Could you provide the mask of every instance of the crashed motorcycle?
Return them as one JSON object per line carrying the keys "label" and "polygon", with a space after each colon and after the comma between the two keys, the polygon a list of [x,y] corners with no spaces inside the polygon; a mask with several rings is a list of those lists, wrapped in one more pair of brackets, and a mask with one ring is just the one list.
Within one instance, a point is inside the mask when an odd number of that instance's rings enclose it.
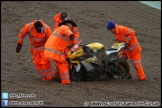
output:
{"label": "crashed motorcycle", "polygon": [[100,80],[100,79],[102,75],[106,75],[106,77],[117,78],[127,78],[129,73],[129,66],[127,62],[123,59],[120,59],[118,56],[118,52],[120,52],[125,46],[125,44],[123,43],[115,43],[112,47],[112,48],[105,50],[105,48],[103,44],[96,42],[88,44],[81,44],[79,41],[79,44],[74,45],[68,53],[69,58],[71,59],[71,63],[72,67],[70,70],[70,77],[72,81],[76,81],[95,80]]}
{"label": "crashed motorcycle", "polygon": [[119,52],[125,48],[126,46],[127,45],[123,42],[118,42],[113,45],[112,46],[112,47],[106,50],[105,64],[104,65],[105,71],[108,76],[108,77],[112,78],[116,78],[127,79],[129,75],[130,69],[128,62],[125,60],[127,60],[127,56],[121,57],[120,56]]}

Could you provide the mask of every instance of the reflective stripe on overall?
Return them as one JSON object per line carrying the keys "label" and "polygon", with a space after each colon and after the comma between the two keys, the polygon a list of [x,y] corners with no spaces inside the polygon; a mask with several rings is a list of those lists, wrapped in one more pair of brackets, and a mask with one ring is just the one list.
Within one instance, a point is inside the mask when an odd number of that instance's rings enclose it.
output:
{"label": "reflective stripe on overall", "polygon": [[[46,35],[45,31],[46,31],[47,26],[46,24],[43,28],[44,33],[44,37],[42,39],[33,37],[32,34],[32,21],[30,24],[30,31],[29,35],[34,41],[39,42],[40,42],[46,39]],[[39,70],[40,73],[42,77],[47,76],[47,77],[52,76],[52,68],[50,67],[51,68]],[[32,49],[33,47],[33,49],[38,51],[43,50],[44,50],[44,46],[36,47],[35,48],[32,44],[31,47]]]}
{"label": "reflective stripe on overall", "polygon": [[[77,33],[78,32],[80,31],[77,29],[75,30],[73,30],[73,34]],[[78,41],[80,39],[75,37],[74,38],[73,40],[76,41],[74,40]]]}
{"label": "reflective stripe on overall", "polygon": [[52,68],[50,68],[45,70],[43,69],[44,70],[39,70],[40,73],[43,78],[44,76],[48,77],[52,76]]}
{"label": "reflective stripe on overall", "polygon": [[[69,76],[68,65],[64,62],[56,61],[55,62],[57,65],[59,70],[61,81],[64,83],[68,82],[69,84]],[[67,38],[63,36],[58,33],[59,29],[60,28],[56,29],[56,31],[52,33],[51,37],[52,36],[55,36],[63,40],[68,43],[68,38]],[[57,50],[50,48],[46,48],[45,46],[45,50],[47,50],[54,53],[58,54],[61,58],[61,56],[64,57],[66,56],[63,54],[64,53]],[[65,34],[67,35],[68,34],[68,30]],[[67,65],[67,69],[66,66],[66,64]]]}
{"label": "reflective stripe on overall", "polygon": [[[132,38],[126,38],[126,36],[125,36],[120,32],[120,28],[122,28],[122,26],[119,26],[119,32],[122,37],[124,40],[125,42],[127,40],[132,41]],[[136,44],[131,47],[130,47],[124,50],[127,52],[133,50],[135,48],[140,44],[138,43],[136,43]],[[129,29],[126,34],[127,35],[133,30],[131,29]]]}
{"label": "reflective stripe on overall", "polygon": [[[51,36],[56,36],[67,42],[68,42],[68,39],[63,36],[59,34],[58,35],[58,31],[59,29],[56,30],[56,31],[51,34]],[[57,50],[50,48],[46,48],[44,49],[57,54],[64,57],[64,56],[63,52],[61,52]]]}
{"label": "reflective stripe on overall", "polygon": [[[138,78],[141,80],[145,80],[146,78],[143,70],[143,66],[142,66],[140,53],[138,53],[132,57],[131,58],[133,64],[135,69],[136,69],[137,75],[138,73]],[[130,47],[125,50],[127,52],[131,51],[136,48],[139,44],[140,43],[138,43],[134,44],[134,45]],[[126,38],[123,34],[119,31],[120,35],[124,38],[124,41],[126,41]],[[126,34],[127,36],[129,34],[132,29],[129,29]],[[131,41],[133,40],[131,38],[127,38],[130,42]],[[119,30],[120,29],[122,26],[119,26]]]}
{"label": "reflective stripe on overall", "polygon": [[[44,40],[46,37],[45,31],[47,27],[47,26],[46,24],[43,28],[44,32],[44,38],[40,39],[41,38],[36,38],[32,36],[32,21],[30,24],[30,29],[29,36],[34,40],[37,42]],[[20,33],[24,36],[28,35],[26,34],[25,34],[21,29]],[[17,39],[22,41],[24,39],[22,38],[17,37],[19,38]]]}
{"label": "reflective stripe on overall", "polygon": [[30,31],[29,36],[34,40],[37,42],[44,40],[46,37],[45,31],[47,27],[47,26],[46,24],[43,28],[44,34],[44,38],[40,39],[41,38],[36,38],[32,36],[32,21],[30,24]]}

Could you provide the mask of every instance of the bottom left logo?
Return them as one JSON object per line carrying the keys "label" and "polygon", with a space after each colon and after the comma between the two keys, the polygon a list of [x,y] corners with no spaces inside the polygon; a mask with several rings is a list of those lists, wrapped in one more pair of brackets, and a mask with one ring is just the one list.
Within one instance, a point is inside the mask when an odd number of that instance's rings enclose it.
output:
{"label": "bottom left logo", "polygon": [[8,100],[2,100],[2,106],[8,106]]}

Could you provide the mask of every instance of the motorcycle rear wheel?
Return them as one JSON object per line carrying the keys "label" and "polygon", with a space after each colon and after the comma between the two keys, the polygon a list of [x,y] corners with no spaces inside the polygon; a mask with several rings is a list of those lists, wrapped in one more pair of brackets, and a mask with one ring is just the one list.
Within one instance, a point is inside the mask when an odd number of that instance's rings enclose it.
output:
{"label": "motorcycle rear wheel", "polygon": [[130,69],[129,65],[125,60],[119,59],[117,61],[113,63],[111,62],[112,63],[107,63],[105,68],[107,69],[105,70],[109,70],[107,72],[108,78],[112,78],[123,79],[127,79],[129,75]]}
{"label": "motorcycle rear wheel", "polygon": [[125,61],[121,59],[121,60],[118,61],[118,69],[119,69],[117,74],[117,78],[118,77],[122,79],[127,79],[129,75],[130,69],[129,64]]}

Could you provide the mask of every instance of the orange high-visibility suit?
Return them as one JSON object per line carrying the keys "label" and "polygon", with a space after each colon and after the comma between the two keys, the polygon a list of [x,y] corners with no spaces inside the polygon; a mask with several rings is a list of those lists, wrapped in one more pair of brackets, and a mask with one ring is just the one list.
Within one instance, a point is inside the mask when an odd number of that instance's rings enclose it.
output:
{"label": "orange high-visibility suit", "polygon": [[44,57],[44,46],[46,41],[49,37],[51,34],[51,30],[49,26],[45,24],[42,20],[40,20],[43,26],[43,32],[39,33],[36,30],[34,26],[34,23],[38,20],[34,20],[34,21],[27,24],[23,27],[19,33],[18,37],[18,41],[17,42],[21,44],[23,44],[24,37],[28,34],[29,34],[30,44],[31,45],[30,48],[31,53],[33,62],[35,65],[37,69],[41,76],[42,76],[43,80],[51,80],[52,78],[52,70],[50,60],[49,58]]}
{"label": "orange high-visibility suit", "polygon": [[[74,40],[73,41],[69,41],[69,45],[67,46],[78,44],[79,39],[79,35],[80,35],[79,31],[77,27],[73,27],[72,30],[72,31],[74,35]],[[71,48],[67,48],[67,53],[70,49]]]}
{"label": "orange high-visibility suit", "polygon": [[74,38],[73,43],[72,42],[71,40],[69,43],[69,44],[73,44],[77,44],[79,39],[79,35],[80,35],[79,31],[77,27],[73,27],[72,29],[73,35],[74,33]]}
{"label": "orange high-visibility suit", "polygon": [[141,61],[141,57],[140,53],[142,50],[142,49],[135,35],[135,31],[127,27],[119,25],[116,24],[115,27],[116,32],[115,36],[116,34],[116,39],[122,42],[126,42],[129,46],[120,53],[124,53],[122,52],[126,53],[127,57],[131,59],[134,66],[138,75],[139,80],[144,80],[146,79],[143,68]]}
{"label": "orange high-visibility suit", "polygon": [[68,67],[68,64],[66,60],[65,56],[67,49],[69,41],[70,41],[69,37],[72,33],[73,34],[71,30],[70,30],[68,26],[64,25],[61,26],[53,32],[47,41],[45,45],[44,56],[50,58],[54,59],[55,62],[58,68],[60,76],[61,82],[64,84],[68,84],[70,83],[70,79]]}
{"label": "orange high-visibility suit", "polygon": [[55,15],[53,19],[54,23],[54,27],[53,30],[55,30],[59,27],[59,23],[63,22],[61,19],[61,13],[57,14],[56,17]]}

